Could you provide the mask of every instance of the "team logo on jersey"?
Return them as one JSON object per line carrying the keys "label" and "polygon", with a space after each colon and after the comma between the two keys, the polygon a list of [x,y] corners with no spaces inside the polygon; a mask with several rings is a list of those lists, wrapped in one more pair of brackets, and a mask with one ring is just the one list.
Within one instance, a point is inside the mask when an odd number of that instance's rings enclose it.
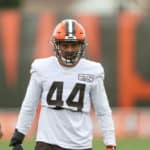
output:
{"label": "team logo on jersey", "polygon": [[95,76],[91,74],[79,74],[78,76],[78,80],[88,82],[93,82],[95,77]]}

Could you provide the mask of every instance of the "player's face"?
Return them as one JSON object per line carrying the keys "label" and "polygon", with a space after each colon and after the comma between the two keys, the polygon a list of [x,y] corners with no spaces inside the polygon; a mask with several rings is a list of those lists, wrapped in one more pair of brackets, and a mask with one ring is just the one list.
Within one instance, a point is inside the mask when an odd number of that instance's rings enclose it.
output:
{"label": "player's face", "polygon": [[81,49],[81,44],[78,42],[61,42],[60,45],[61,53],[64,58],[71,62],[71,61],[76,59],[78,57],[78,53]]}
{"label": "player's face", "polygon": [[64,51],[79,51],[81,48],[81,44],[78,42],[61,42],[60,45],[60,49]]}
{"label": "player's face", "polygon": [[84,43],[80,41],[58,41],[57,46],[58,46],[56,50],[57,54],[56,52],[56,55],[60,63],[61,64],[68,67],[72,67],[77,64],[81,57],[82,57],[83,53],[83,48],[84,50],[83,45]]}

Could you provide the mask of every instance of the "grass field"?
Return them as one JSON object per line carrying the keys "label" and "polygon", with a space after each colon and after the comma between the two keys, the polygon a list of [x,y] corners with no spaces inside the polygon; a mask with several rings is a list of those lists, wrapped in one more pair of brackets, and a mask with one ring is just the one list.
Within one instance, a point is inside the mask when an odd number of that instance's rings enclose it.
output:
{"label": "grass field", "polygon": [[[128,138],[124,139],[121,139],[117,140],[117,150],[150,150],[150,139],[146,139],[132,138]],[[93,145],[93,150],[105,150],[105,148],[102,142],[103,141],[98,140],[94,140]],[[34,140],[28,141],[26,140],[23,145],[24,146],[24,150],[33,150],[34,148],[34,144],[35,144]],[[9,143],[9,141],[0,140],[0,150],[12,150],[10,149],[12,148],[8,147]]]}

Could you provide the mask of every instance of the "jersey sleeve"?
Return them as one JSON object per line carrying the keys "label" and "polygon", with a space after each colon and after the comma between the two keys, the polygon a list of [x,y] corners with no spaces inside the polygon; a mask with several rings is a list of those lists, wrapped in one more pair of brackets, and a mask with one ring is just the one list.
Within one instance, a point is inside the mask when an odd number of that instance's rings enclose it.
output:
{"label": "jersey sleeve", "polygon": [[92,101],[95,111],[102,134],[104,140],[104,144],[107,145],[116,145],[115,132],[114,128],[114,124],[112,116],[112,112],[110,107],[107,95],[105,90],[104,83],[104,70],[102,66],[100,66],[99,69],[99,71],[95,79],[91,92],[91,97]]}
{"label": "jersey sleeve", "polygon": [[40,75],[38,73],[37,69],[36,62],[33,62],[31,68],[30,72],[31,74],[30,80],[28,85],[24,99],[22,104],[21,107],[16,127],[21,133],[26,134],[28,130],[31,125],[34,115],[36,111],[36,108],[41,96],[41,91],[42,91]]}

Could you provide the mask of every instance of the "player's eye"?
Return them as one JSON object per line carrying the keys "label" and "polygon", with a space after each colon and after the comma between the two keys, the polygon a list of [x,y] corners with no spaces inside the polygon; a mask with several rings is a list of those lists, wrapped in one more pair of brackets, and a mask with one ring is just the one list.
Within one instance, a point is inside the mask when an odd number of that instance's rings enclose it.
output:
{"label": "player's eye", "polygon": [[62,44],[62,48],[68,48],[70,46],[67,44]]}

